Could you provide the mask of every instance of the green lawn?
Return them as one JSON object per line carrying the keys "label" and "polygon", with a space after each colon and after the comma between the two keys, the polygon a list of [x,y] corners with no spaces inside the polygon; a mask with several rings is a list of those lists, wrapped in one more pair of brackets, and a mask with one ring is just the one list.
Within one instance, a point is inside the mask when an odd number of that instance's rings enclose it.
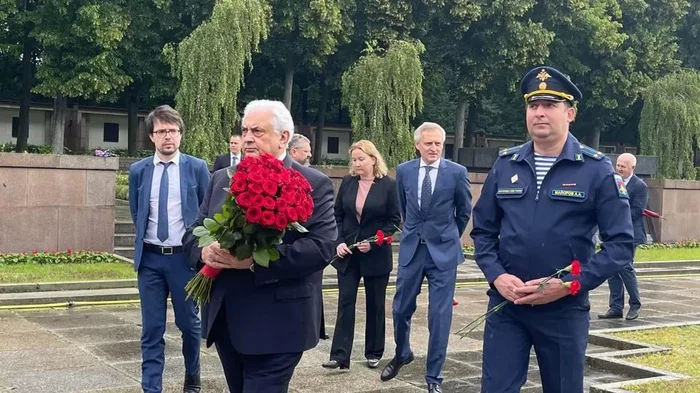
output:
{"label": "green lawn", "polygon": [[700,392],[700,364],[697,360],[700,356],[700,326],[688,326],[615,333],[614,336],[672,348],[671,352],[657,353],[635,357],[625,358],[629,361],[647,366],[692,376],[692,379],[685,380],[625,386],[625,389],[639,393],[695,393]]}
{"label": "green lawn", "polygon": [[635,256],[635,261],[663,261],[686,260],[700,260],[700,248],[659,248],[655,249],[637,249]]}
{"label": "green lawn", "polygon": [[24,283],[47,282],[76,281],[104,280],[123,279],[134,279],[136,276],[132,265],[127,263],[119,263],[99,262],[101,263],[83,264],[45,264],[47,265],[30,264],[4,265],[0,266],[0,283],[5,284]]}

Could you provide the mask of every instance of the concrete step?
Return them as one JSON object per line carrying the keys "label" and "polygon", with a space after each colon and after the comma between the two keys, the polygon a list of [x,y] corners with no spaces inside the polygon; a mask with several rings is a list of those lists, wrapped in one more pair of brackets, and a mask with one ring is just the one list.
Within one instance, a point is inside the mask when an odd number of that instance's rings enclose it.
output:
{"label": "concrete step", "polygon": [[0,294],[15,293],[46,292],[85,290],[112,289],[127,288],[137,288],[137,279],[123,279],[121,280],[108,280],[86,281],[56,282],[48,282],[17,284],[0,284]]}
{"label": "concrete step", "polygon": [[135,238],[135,234],[115,234],[114,237],[114,246],[117,247],[129,247],[133,248],[134,246]]}
{"label": "concrete step", "polygon": [[63,291],[30,292],[8,293],[4,293],[0,294],[0,306],[32,305],[33,304],[55,304],[85,301],[105,301],[136,300],[139,298],[137,288],[118,288],[114,289],[75,290]]}
{"label": "concrete step", "polygon": [[135,228],[134,224],[130,221],[115,221],[115,234],[131,234],[135,233]]}
{"label": "concrete step", "polygon": [[114,253],[123,257],[133,260],[134,256],[134,249],[133,245],[130,247],[114,247]]}

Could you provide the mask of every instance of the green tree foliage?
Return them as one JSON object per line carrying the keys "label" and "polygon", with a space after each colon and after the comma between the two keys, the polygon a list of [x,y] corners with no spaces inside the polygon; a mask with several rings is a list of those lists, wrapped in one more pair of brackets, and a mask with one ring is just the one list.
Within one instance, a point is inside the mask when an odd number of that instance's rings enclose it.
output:
{"label": "green tree foliage", "polygon": [[359,59],[342,77],[342,86],[343,104],[349,110],[353,132],[353,140],[370,139],[382,153],[391,169],[399,163],[413,157],[414,145],[410,124],[410,120],[423,108],[422,90],[423,74],[420,55],[425,49],[420,42],[397,41],[392,43],[386,51],[370,48],[369,53]]}
{"label": "green tree foliage", "polygon": [[117,96],[131,80],[122,69],[122,63],[118,53],[119,44],[130,21],[130,15],[123,13],[122,2],[110,0],[45,0],[37,7],[32,35],[37,41],[40,48],[40,57],[36,73],[37,83],[33,90],[38,93],[55,98],[54,112],[52,120],[53,136],[52,151],[56,154],[62,154],[67,100],[70,97],[84,97],[90,99],[100,99],[115,100]]}
{"label": "green tree foliage", "polygon": [[253,51],[257,51],[260,41],[267,37],[270,20],[270,8],[264,0],[219,0],[216,4],[211,18],[199,26],[185,39],[179,44],[176,51],[170,45],[165,51],[172,60],[173,72],[179,82],[179,89],[175,98],[178,110],[182,116],[188,129],[184,135],[183,148],[189,153],[210,161],[222,150],[238,117],[237,105],[238,93],[243,86],[246,65],[250,66]]}
{"label": "green tree foliage", "polygon": [[661,78],[649,86],[643,94],[644,102],[639,125],[641,144],[643,154],[659,156],[659,176],[669,179],[690,179],[695,180],[696,174],[693,165],[693,150],[699,148],[700,134],[700,73],[694,70],[687,70]]}

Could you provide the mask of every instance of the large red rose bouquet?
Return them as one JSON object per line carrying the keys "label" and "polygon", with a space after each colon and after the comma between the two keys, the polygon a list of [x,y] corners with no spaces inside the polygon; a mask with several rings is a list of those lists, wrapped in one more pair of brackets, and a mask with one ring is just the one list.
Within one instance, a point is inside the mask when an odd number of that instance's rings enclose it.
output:
{"label": "large red rose bouquet", "polygon": [[[256,264],[267,267],[271,261],[277,261],[280,256],[277,246],[281,242],[286,230],[291,229],[301,232],[308,232],[300,223],[306,222],[313,213],[312,187],[299,171],[285,168],[283,162],[268,154],[263,154],[256,158],[248,156],[238,164],[235,172],[229,169],[231,181],[227,196],[220,213],[215,214],[213,218],[206,218],[201,226],[196,227],[192,233],[199,239],[199,247],[205,247],[217,241],[222,249],[226,249],[234,256],[240,260],[252,257]],[[199,305],[208,302],[213,281],[220,271],[207,265],[186,285],[187,297],[193,297]]]}

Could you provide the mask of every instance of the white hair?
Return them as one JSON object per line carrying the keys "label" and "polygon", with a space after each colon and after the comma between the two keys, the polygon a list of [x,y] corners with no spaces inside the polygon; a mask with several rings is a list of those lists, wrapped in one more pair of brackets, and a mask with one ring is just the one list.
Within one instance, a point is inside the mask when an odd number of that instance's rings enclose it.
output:
{"label": "white hair", "polygon": [[272,122],[275,133],[280,134],[285,130],[290,133],[290,141],[294,133],[294,123],[291,115],[289,111],[281,101],[263,100],[253,100],[245,108],[243,117],[245,118],[252,110],[266,110],[272,112],[274,116]]}
{"label": "white hair", "polygon": [[636,168],[637,160],[635,156],[633,154],[629,153],[623,153],[619,156],[618,156],[617,160],[624,159],[628,159],[630,163],[630,166]]}
{"label": "white hair", "polygon": [[415,130],[414,135],[414,143],[418,143],[424,131],[435,130],[440,130],[442,137],[442,142],[444,143],[446,139],[446,132],[439,124],[431,122],[424,122]]}
{"label": "white hair", "polygon": [[305,136],[301,134],[295,134],[290,140],[288,147],[288,151],[298,147],[304,142],[308,143],[310,147],[310,140]]}

